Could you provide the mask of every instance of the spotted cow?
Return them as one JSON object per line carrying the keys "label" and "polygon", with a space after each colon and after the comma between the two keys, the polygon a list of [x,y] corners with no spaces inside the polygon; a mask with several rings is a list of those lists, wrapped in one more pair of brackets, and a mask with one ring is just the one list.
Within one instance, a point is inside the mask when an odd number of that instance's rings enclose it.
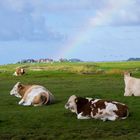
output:
{"label": "spotted cow", "polygon": [[113,121],[117,119],[125,119],[127,118],[129,113],[128,111],[128,107],[124,104],[119,102],[107,100],[99,99],[86,98],[80,97],[75,96],[77,95],[73,95],[67,100],[69,101],[65,104],[65,108],[68,109],[73,112],[77,114],[77,118],[80,119],[89,119],[93,118],[95,119],[99,119],[103,121],[104,121],[108,120]]}

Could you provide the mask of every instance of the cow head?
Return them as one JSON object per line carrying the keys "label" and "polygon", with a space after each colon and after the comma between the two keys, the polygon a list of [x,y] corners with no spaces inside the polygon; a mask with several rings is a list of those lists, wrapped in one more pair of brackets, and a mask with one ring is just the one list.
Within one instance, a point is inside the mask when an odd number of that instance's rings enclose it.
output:
{"label": "cow head", "polygon": [[21,84],[20,82],[17,82],[13,88],[10,92],[10,95],[13,95],[19,98],[21,98],[21,94],[20,96],[19,91],[20,90],[22,85]]}
{"label": "cow head", "polygon": [[129,72],[127,71],[126,71],[124,73],[125,78],[126,76],[129,77],[133,75]]}
{"label": "cow head", "polygon": [[70,96],[66,104],[65,103],[65,108],[70,110],[72,112],[77,113],[77,107],[76,102],[77,96],[75,95],[71,95],[73,96]]}

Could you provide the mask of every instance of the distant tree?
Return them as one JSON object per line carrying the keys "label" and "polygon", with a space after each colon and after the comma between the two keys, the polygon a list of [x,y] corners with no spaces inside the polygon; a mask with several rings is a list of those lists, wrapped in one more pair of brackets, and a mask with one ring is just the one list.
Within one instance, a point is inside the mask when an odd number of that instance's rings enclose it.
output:
{"label": "distant tree", "polygon": [[64,58],[60,58],[59,61],[62,62],[69,62],[69,60]]}
{"label": "distant tree", "polygon": [[140,58],[130,58],[126,61],[140,61]]}

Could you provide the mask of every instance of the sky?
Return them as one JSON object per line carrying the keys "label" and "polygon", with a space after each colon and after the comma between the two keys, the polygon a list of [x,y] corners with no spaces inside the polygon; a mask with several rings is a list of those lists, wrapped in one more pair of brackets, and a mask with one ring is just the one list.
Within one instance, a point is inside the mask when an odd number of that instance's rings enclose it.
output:
{"label": "sky", "polygon": [[30,59],[51,58],[55,60],[59,60],[61,58],[76,58],[80,59],[84,61],[117,61],[126,60],[131,57],[135,58],[140,57],[140,0],[72,0],[0,0],[0,64],[4,64],[15,63],[21,60],[26,59]]}

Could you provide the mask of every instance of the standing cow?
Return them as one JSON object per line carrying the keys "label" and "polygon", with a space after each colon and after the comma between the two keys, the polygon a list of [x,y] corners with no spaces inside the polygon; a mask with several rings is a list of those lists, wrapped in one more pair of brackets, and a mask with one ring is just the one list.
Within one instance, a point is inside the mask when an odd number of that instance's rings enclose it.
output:
{"label": "standing cow", "polygon": [[44,104],[46,104],[44,105],[50,104],[54,102],[54,97],[51,92],[44,87],[40,85],[24,85],[19,82],[18,81],[10,92],[10,95],[13,95],[19,98],[21,98],[20,102],[19,100],[19,105],[29,106],[31,105],[36,106],[40,106]]}
{"label": "standing cow", "polygon": [[131,95],[136,96],[140,96],[140,79],[138,78],[132,77],[131,74],[132,73],[126,72],[124,74],[125,90],[124,96],[133,96]]}

